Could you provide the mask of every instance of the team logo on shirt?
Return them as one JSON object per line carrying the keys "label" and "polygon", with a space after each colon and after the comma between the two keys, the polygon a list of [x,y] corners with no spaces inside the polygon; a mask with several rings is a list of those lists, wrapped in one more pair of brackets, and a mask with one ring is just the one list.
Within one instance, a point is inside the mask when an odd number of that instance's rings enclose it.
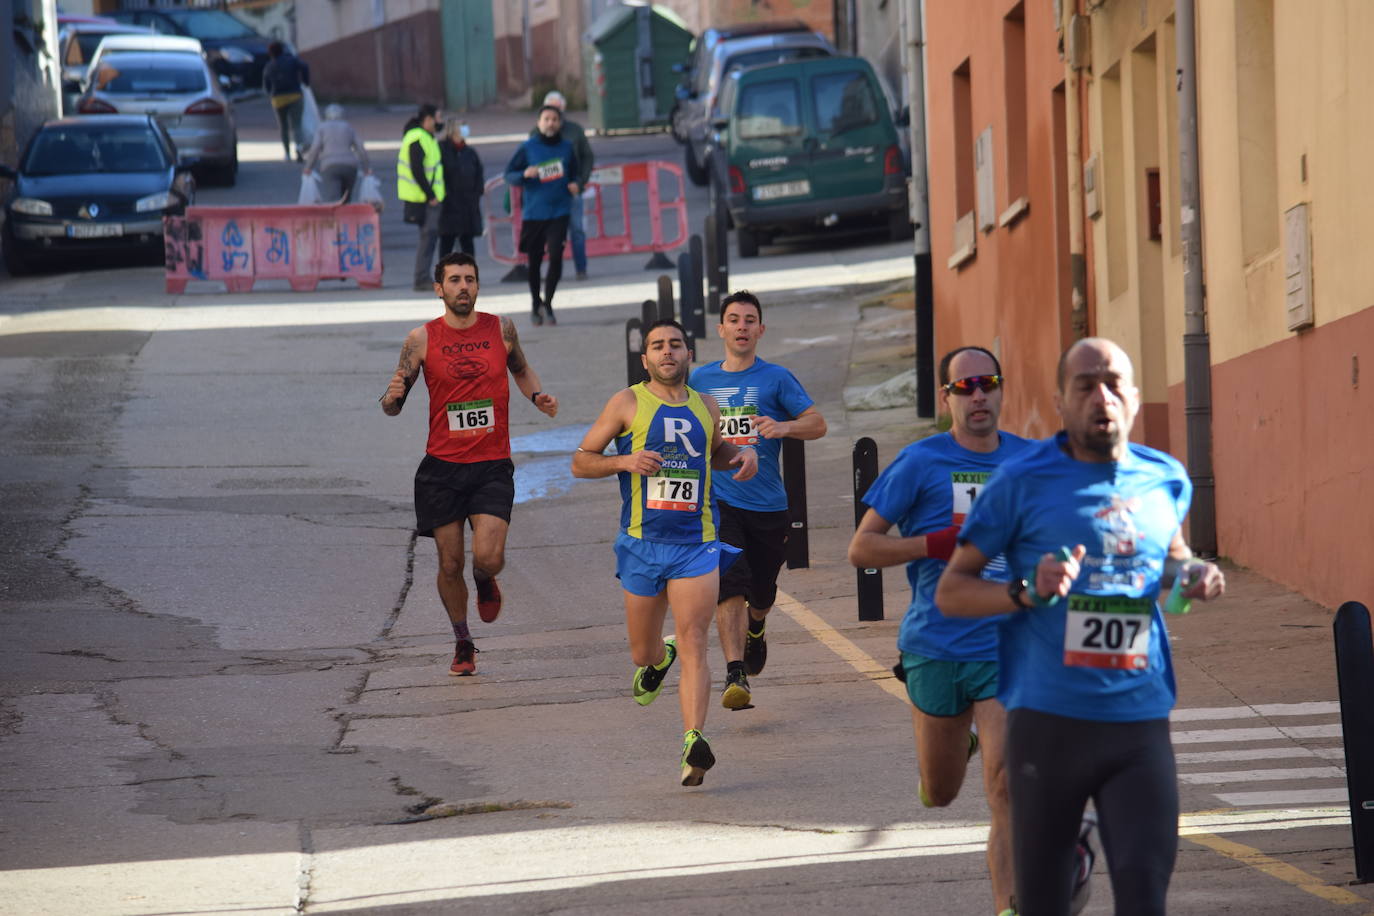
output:
{"label": "team logo on shirt", "polygon": [[1100,522],[1098,526],[1102,536],[1103,556],[1134,556],[1143,539],[1135,523],[1133,516],[1140,508],[1140,500],[1136,497],[1125,499],[1118,494],[1112,494],[1109,503],[1095,512],[1093,517]]}
{"label": "team logo on shirt", "polygon": [[468,380],[482,377],[487,372],[487,364],[485,360],[472,357],[462,357],[449,361],[448,372],[451,378],[462,380]]}

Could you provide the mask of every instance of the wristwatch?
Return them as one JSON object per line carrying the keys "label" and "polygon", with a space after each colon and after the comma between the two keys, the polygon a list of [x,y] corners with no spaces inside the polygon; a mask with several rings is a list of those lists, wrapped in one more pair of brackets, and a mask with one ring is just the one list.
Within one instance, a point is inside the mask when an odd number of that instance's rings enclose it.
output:
{"label": "wristwatch", "polygon": [[1008,582],[1007,591],[1014,605],[1019,609],[1030,609],[1035,606],[1034,599],[1026,594],[1032,586],[1028,580],[1019,578],[1014,578]]}

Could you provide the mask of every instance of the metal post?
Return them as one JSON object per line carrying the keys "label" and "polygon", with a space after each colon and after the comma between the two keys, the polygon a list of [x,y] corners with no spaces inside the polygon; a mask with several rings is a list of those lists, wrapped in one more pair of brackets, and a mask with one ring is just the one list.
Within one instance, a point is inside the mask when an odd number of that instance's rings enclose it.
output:
{"label": "metal post", "polygon": [[1184,343],[1186,458],[1194,493],[1189,515],[1189,540],[1196,553],[1215,557],[1218,550],[1215,511],[1215,484],[1212,460],[1210,345],[1203,270],[1197,98],[1195,32],[1195,5],[1193,0],[1177,0],[1175,17],[1178,68],[1181,243],[1184,275],[1185,315]]}
{"label": "metal post", "polygon": [[786,545],[786,560],[788,569],[809,568],[809,524],[806,485],[805,444],[803,440],[788,437],[782,440],[781,456],[782,474],[788,507],[789,521],[788,539]]}
{"label": "metal post", "polygon": [[626,320],[625,338],[626,352],[627,386],[632,386],[648,379],[648,375],[643,366],[641,355],[641,347],[643,328],[641,321],[637,317]]}
{"label": "metal post", "polygon": [[[863,437],[856,442],[853,451],[853,467],[855,524],[857,528],[868,508],[861,499],[878,475],[878,458],[876,442],[868,437]],[[884,619],[882,576],[880,568],[857,569],[857,590],[858,620],[863,621],[878,621]]]}
{"label": "metal post", "polygon": [[[720,313],[720,300],[729,295],[728,236],[729,216],[723,194],[718,191],[713,196],[714,227],[716,235],[716,286],[720,293],[720,298],[714,303],[713,312]],[[712,188],[719,188],[719,182],[712,182]]]}
{"label": "metal post", "polygon": [[1342,727],[1357,879],[1361,883],[1374,882],[1374,642],[1369,611],[1364,605],[1354,601],[1343,604],[1338,610],[1333,623]]}

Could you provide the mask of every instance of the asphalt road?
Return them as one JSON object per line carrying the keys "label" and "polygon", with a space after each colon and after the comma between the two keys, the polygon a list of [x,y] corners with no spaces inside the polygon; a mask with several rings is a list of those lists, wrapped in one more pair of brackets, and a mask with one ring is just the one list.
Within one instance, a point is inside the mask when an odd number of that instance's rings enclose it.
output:
{"label": "asphalt road", "polygon": [[[432,299],[410,293],[404,228],[393,208],[384,227],[387,285],[369,293],[339,284],[305,295],[270,287],[231,296],[206,286],[165,297],[157,268],[85,270],[0,283],[0,454],[0,913],[643,913],[990,913],[981,845],[987,832],[978,759],[956,804],[934,812],[918,805],[909,717],[887,673],[905,593],[902,575],[886,576],[888,620],[859,626],[843,551],[853,525],[848,449],[860,434],[877,437],[885,458],[924,428],[905,410],[847,413],[842,393],[886,349],[902,354],[910,314],[885,307],[881,294],[908,281],[909,250],[869,238],[814,241],[768,252],[734,278],[767,294],[765,356],[796,369],[830,422],[831,435],[808,448],[812,568],[787,572],[754,710],[712,709],[707,729],[720,761],[699,790],[676,784],[680,732],[674,683],[651,708],[635,706],[611,548],[618,504],[613,481],[573,481],[566,473],[570,449],[623,378],[622,328],[656,280],[634,256],[593,261],[593,279],[560,292],[558,327],[520,327],[526,353],[562,406],[554,421],[516,400],[511,418],[518,487],[500,620],[478,624],[478,677],[448,678],[452,638],[434,591],[434,548],[412,536],[411,477],[424,445],[423,397],[394,420],[376,406],[406,330],[438,313]],[[1349,827],[1328,799],[1340,783],[1318,767],[1283,785],[1327,794],[1306,804],[1230,802],[1205,778],[1184,782],[1185,833],[1172,902],[1175,913],[1313,914],[1374,912],[1368,887],[1347,888]],[[1280,757],[1290,745],[1334,769],[1329,690],[1319,676],[1294,675],[1282,707],[1258,711],[1257,701],[1191,674],[1200,711],[1177,727],[1201,748],[1222,739],[1203,730],[1260,715],[1293,726],[1258,745]],[[260,128],[236,189],[206,189],[202,202],[294,199],[295,167],[274,160]],[[520,316],[525,294],[493,280],[496,263],[485,259],[482,308]],[[665,136],[603,140],[606,159],[676,154]],[[1106,874],[1097,874],[1092,914],[1111,912]],[[1291,625],[1317,625],[1320,608],[1286,615]],[[506,154],[491,142],[489,167]]]}

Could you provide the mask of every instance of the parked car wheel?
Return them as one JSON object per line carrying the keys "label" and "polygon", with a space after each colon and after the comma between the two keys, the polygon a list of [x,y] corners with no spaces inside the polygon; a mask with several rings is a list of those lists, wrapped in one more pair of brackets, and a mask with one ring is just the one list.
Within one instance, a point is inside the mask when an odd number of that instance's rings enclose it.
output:
{"label": "parked car wheel", "polygon": [[758,233],[744,226],[736,227],[738,252],[741,258],[751,258],[758,256],[760,241],[760,237]]}
{"label": "parked car wheel", "polygon": [[684,159],[686,172],[691,182],[697,186],[706,186],[709,181],[709,170],[705,167],[697,164],[690,143],[685,143],[684,148]]}
{"label": "parked car wheel", "polygon": [[33,265],[18,250],[11,232],[7,228],[0,238],[0,246],[3,246],[3,258],[6,268],[11,276],[22,276],[33,272]]}
{"label": "parked car wheel", "polygon": [[910,239],[913,235],[913,226],[905,210],[894,210],[889,212],[888,221],[888,232],[890,240],[895,242]]}
{"label": "parked car wheel", "polygon": [[687,136],[685,127],[682,121],[684,112],[680,103],[675,103],[670,113],[670,132],[674,140],[681,144],[687,144]]}
{"label": "parked car wheel", "polygon": [[233,159],[226,165],[218,167],[213,173],[215,183],[227,187],[235,186],[238,167],[238,162],[237,153],[235,152]]}

